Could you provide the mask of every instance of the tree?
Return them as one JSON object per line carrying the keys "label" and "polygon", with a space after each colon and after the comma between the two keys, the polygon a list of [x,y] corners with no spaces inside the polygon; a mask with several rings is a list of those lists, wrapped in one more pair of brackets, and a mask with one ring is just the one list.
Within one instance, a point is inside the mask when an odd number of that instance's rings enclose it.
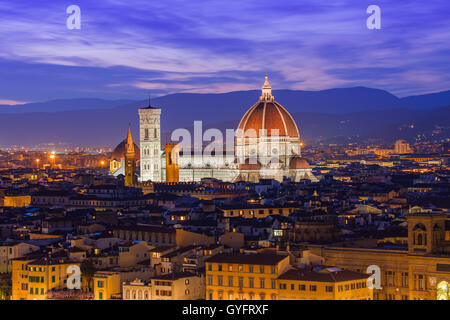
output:
{"label": "tree", "polygon": [[11,279],[9,278],[4,278],[0,279],[0,300],[5,300],[9,299],[12,293]]}
{"label": "tree", "polygon": [[82,275],[82,277],[86,279],[88,286],[88,290],[90,293],[93,286],[91,285],[94,275],[96,271],[95,265],[91,259],[87,259],[81,262],[80,268]]}

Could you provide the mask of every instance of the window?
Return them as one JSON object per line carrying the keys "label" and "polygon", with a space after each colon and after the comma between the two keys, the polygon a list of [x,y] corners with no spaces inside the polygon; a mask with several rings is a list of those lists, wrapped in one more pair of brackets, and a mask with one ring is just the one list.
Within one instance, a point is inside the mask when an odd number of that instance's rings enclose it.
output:
{"label": "window", "polygon": [[233,278],[234,277],[230,276],[228,278],[228,285],[229,287],[233,287]]}
{"label": "window", "polygon": [[189,279],[186,279],[185,281],[185,285],[189,285]]}
{"label": "window", "polygon": [[55,281],[55,276],[51,276],[53,277],[50,279],[52,279],[52,283],[56,282]]}
{"label": "window", "polygon": [[98,289],[99,288],[103,288],[104,286],[104,282],[102,281],[98,281],[97,284]]}
{"label": "window", "polygon": [[222,276],[218,276],[218,286],[222,286],[223,284],[223,277]]}
{"label": "window", "polygon": [[415,285],[417,290],[426,290],[426,286],[425,279],[424,275],[420,274],[419,275],[415,275],[415,281],[416,285]]}
{"label": "window", "polygon": [[286,284],[284,283],[280,283],[280,289],[282,290],[286,290]]}
{"label": "window", "polygon": [[189,295],[189,289],[186,289],[185,291],[185,295]]}
{"label": "window", "polygon": [[340,285],[338,287],[338,292],[342,292],[343,291],[343,287],[344,286]]}
{"label": "window", "polygon": [[238,265],[238,269],[240,273],[241,272],[243,271],[243,265]]}
{"label": "window", "polygon": [[276,300],[276,294],[272,294],[271,296],[271,300]]}
{"label": "window", "polygon": [[264,266],[260,266],[260,273],[264,273]]}
{"label": "window", "polygon": [[243,277],[239,277],[238,280],[238,282],[239,288],[243,288]]}
{"label": "window", "polygon": [[228,271],[231,272],[233,271],[233,266],[231,265],[228,266]]}
{"label": "window", "polygon": [[212,271],[212,265],[210,264],[208,264],[208,271]]}
{"label": "window", "polygon": [[208,278],[208,285],[212,285],[212,276],[209,275]]}
{"label": "window", "polygon": [[291,290],[294,291],[295,289],[295,285],[293,284],[291,284]]}
{"label": "window", "polygon": [[317,286],[315,285],[310,285],[310,291],[314,291],[313,292],[317,291]]}
{"label": "window", "polygon": [[260,278],[260,288],[264,288],[265,286],[265,279],[264,278]]}
{"label": "window", "polygon": [[218,266],[218,271],[222,271],[222,266],[220,263]]}
{"label": "window", "polygon": [[253,267],[254,266],[249,266],[249,273],[253,273],[254,272]]}
{"label": "window", "polygon": [[272,289],[276,289],[276,279],[271,279],[271,287]]}
{"label": "window", "polygon": [[408,272],[402,272],[401,275],[401,286],[405,288],[407,288],[409,286],[408,279]]}
{"label": "window", "polygon": [[274,274],[276,273],[276,268],[275,267],[271,267],[271,273]]}
{"label": "window", "polygon": [[306,285],[302,284],[300,284],[299,287],[299,291],[306,291]]}
{"label": "window", "polygon": [[326,286],[326,292],[333,292],[333,286]]}
{"label": "window", "polygon": [[249,288],[254,288],[254,278],[249,278]]}

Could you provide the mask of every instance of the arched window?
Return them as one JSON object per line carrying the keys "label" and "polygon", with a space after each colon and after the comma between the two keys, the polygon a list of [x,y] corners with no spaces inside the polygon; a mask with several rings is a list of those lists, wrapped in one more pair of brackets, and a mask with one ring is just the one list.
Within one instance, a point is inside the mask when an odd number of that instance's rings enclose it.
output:
{"label": "arched window", "polygon": [[130,297],[130,290],[126,290],[126,299],[128,299],[129,301]]}

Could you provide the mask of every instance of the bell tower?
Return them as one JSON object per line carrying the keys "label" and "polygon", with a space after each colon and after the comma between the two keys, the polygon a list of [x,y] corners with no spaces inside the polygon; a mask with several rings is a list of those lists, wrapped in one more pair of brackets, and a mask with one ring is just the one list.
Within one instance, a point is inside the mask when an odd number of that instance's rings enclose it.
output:
{"label": "bell tower", "polygon": [[160,125],[160,121],[161,109],[150,106],[150,100],[148,107],[139,109],[140,129],[140,181],[142,182],[149,181],[158,182],[162,180],[161,164],[161,148]]}
{"label": "bell tower", "polygon": [[445,227],[446,215],[431,214],[412,214],[407,217],[408,227],[408,251],[412,254],[423,254],[436,253],[440,251],[442,246],[442,243],[445,239]]}
{"label": "bell tower", "polygon": [[136,158],[134,144],[132,138],[130,127],[130,126],[128,128],[128,132],[127,139],[125,147],[125,186],[130,186],[136,183]]}

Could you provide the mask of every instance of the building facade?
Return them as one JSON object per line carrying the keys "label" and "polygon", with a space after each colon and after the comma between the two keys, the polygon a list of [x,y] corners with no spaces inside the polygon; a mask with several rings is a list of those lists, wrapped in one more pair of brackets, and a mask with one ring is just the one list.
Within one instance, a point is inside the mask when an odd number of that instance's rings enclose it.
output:
{"label": "building facade", "polygon": [[140,150],[141,154],[140,169],[140,181],[153,181],[155,182],[162,181],[162,173],[161,160],[162,156],[161,147],[160,124],[161,109],[152,107],[149,102],[149,107],[139,109],[140,135]]}

